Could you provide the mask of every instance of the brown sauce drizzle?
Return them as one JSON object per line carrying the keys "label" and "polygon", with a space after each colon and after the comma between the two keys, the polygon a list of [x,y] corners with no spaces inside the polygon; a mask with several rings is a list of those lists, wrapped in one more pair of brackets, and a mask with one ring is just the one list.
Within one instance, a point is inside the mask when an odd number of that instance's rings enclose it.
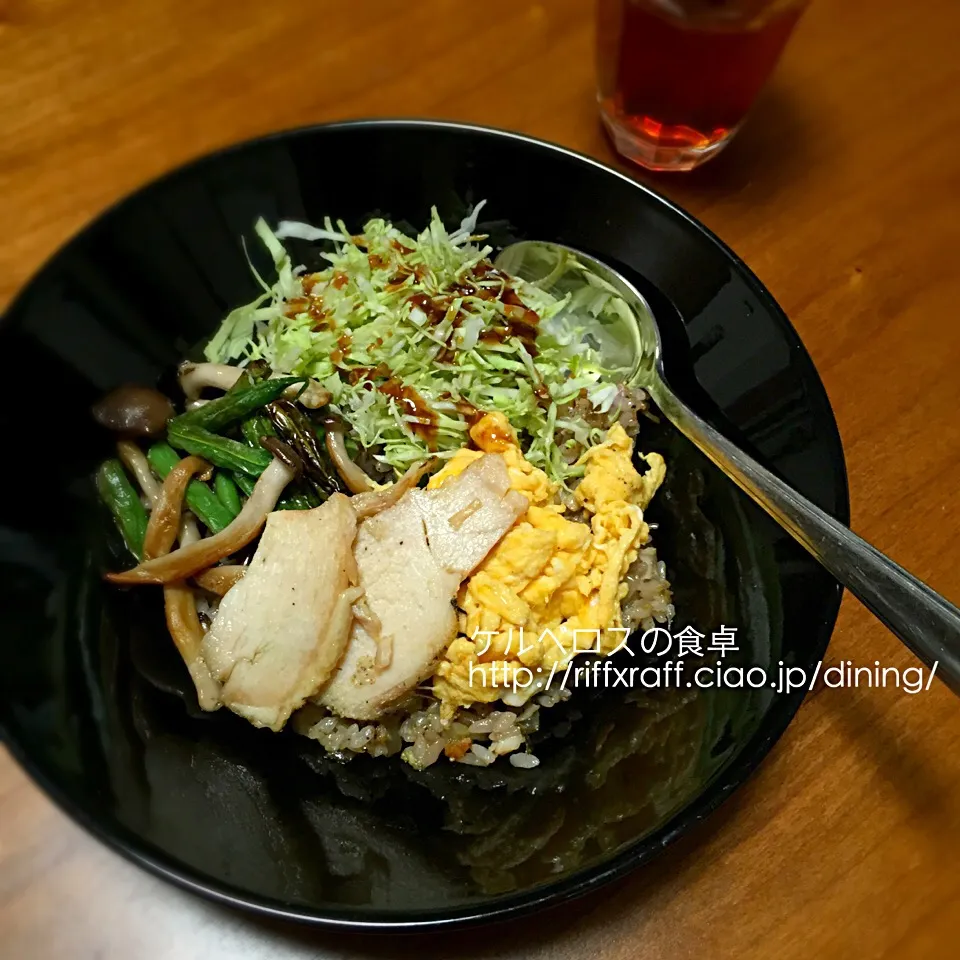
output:
{"label": "brown sauce drizzle", "polygon": [[395,273],[388,281],[387,286],[387,292],[393,292],[402,287],[409,277],[413,276],[416,282],[422,282],[425,272],[424,267],[419,264],[411,267],[404,263],[396,264]]}
{"label": "brown sauce drizzle", "polygon": [[309,296],[305,297],[293,298],[285,302],[284,315],[288,317],[293,317],[305,313],[313,320],[312,331],[317,332],[328,329],[332,329],[333,325],[332,315],[324,308],[322,296]]}
{"label": "brown sauce drizzle", "polygon": [[436,325],[443,321],[447,312],[447,304],[431,298],[426,293],[415,293],[408,298],[407,302],[411,307],[420,309],[427,317],[430,323]]}
{"label": "brown sauce drizzle", "polygon": [[[499,280],[502,286],[499,292],[483,287],[477,287],[474,295],[482,296],[486,299],[498,299],[505,307],[503,323],[499,323],[483,331],[480,336],[480,340],[485,343],[502,343],[513,336],[519,339],[531,357],[536,357],[538,353],[536,342],[539,331],[540,317],[535,311],[527,307],[510,284],[512,279],[497,269],[488,261],[482,261],[473,270],[473,280]],[[466,288],[466,284],[460,286]]]}
{"label": "brown sauce drizzle", "polygon": [[467,422],[468,426],[472,427],[482,419],[486,414],[465,398],[461,398],[455,401],[455,406],[458,412]]}
{"label": "brown sauce drizzle", "polygon": [[513,336],[520,340],[531,357],[535,358],[538,354],[536,343],[538,332],[539,317],[533,310],[526,310],[522,318],[504,317],[505,323],[490,327],[483,331],[479,338],[482,342],[490,344],[502,343]]}
{"label": "brown sauce drizzle", "polygon": [[408,426],[413,433],[426,441],[428,446],[432,450],[436,448],[438,416],[426,403],[423,397],[414,389],[403,384],[395,378],[391,378],[377,388],[382,393],[394,399],[401,413],[406,416],[414,418],[412,422],[408,422]]}
{"label": "brown sauce drizzle", "polygon": [[363,381],[371,381],[375,379],[386,379],[391,378],[392,373],[389,367],[385,363],[381,363],[374,367],[356,367],[347,371],[347,380],[352,385],[356,385]]}
{"label": "brown sauce drizzle", "polygon": [[337,347],[331,352],[330,356],[331,362],[335,365],[339,365],[343,360],[345,356],[349,351],[352,345],[352,337],[348,334],[343,334],[337,341]]}
{"label": "brown sauce drizzle", "polygon": [[533,387],[533,392],[538,401],[540,406],[548,406],[552,399],[552,397],[545,383],[541,380]]}

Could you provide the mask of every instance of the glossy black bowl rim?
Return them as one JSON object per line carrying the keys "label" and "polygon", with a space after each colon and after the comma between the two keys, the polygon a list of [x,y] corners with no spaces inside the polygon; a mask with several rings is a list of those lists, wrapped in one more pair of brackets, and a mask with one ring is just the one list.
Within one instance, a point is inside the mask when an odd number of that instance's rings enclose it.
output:
{"label": "glossy black bowl rim", "polygon": [[[706,819],[755,772],[797,713],[808,691],[799,689],[782,698],[775,713],[742,748],[733,762],[695,799],[656,833],[637,842],[604,862],[581,870],[563,879],[520,894],[508,894],[466,907],[434,911],[356,911],[340,908],[314,909],[258,896],[201,874],[121,827],[105,824],[81,808],[9,732],[0,728],[0,736],[20,766],[65,814],[112,850],[151,873],[189,891],[226,906],[267,917],[328,928],[360,932],[417,932],[514,919],[579,898],[620,878],[649,861],[696,824]],[[834,494],[837,520],[849,524],[849,487],[843,448],[834,413],[818,373],[795,328],[775,299],[739,256],[701,222],[655,190],[593,157],[560,145],[518,132],[489,126],[426,118],[363,118],[302,126],[253,137],[196,157],[138,187],[103,210],[49,256],[17,294],[5,312],[8,316],[30,295],[56,261],[109,218],[150,191],[202,167],[261,144],[358,129],[443,131],[502,138],[559,154],[588,165],[643,192],[686,221],[690,228],[717,246],[739,270],[757,298],[798,346],[808,391],[806,400],[831,433],[832,457],[838,469]],[[843,589],[838,583],[823,600],[825,615],[811,651],[817,661],[823,658],[837,620]]]}

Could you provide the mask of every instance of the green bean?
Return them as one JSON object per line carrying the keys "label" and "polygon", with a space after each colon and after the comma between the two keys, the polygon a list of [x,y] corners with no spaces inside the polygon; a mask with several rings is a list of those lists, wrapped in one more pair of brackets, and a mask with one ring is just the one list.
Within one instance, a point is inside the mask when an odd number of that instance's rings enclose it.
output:
{"label": "green bean", "polygon": [[240,488],[244,495],[249,496],[252,494],[256,482],[252,477],[237,471],[231,472],[231,477],[236,485]]}
{"label": "green bean", "polygon": [[119,460],[109,459],[102,464],[97,473],[96,480],[98,491],[101,498],[111,511],[128,549],[138,561],[142,559],[143,544],[148,522],[147,513]]}
{"label": "green bean", "polygon": [[[190,480],[186,490],[185,499],[189,508],[204,525],[213,533],[218,533],[232,522],[233,516],[216,495],[205,483],[197,480]],[[182,458],[168,443],[161,442],[152,445],[147,452],[147,458],[152,468],[163,480]]]}
{"label": "green bean", "polygon": [[259,476],[272,460],[271,455],[264,449],[219,436],[202,427],[174,420],[168,426],[168,441],[171,446],[201,457],[223,469],[242,472],[253,477]]}
{"label": "green bean", "polygon": [[270,420],[265,416],[261,414],[256,414],[242,421],[241,427],[241,431],[245,439],[251,446],[260,447],[260,439],[265,436],[276,436],[276,431]]}
{"label": "green bean", "polygon": [[304,377],[284,377],[265,381],[243,389],[230,391],[222,396],[171,420],[168,429],[187,425],[216,432],[231,424],[248,416],[255,411],[278,398],[289,386],[306,383]]}
{"label": "green bean", "polygon": [[214,490],[221,502],[230,512],[235,517],[239,514],[242,507],[240,496],[237,486],[228,474],[217,470],[214,479]]}

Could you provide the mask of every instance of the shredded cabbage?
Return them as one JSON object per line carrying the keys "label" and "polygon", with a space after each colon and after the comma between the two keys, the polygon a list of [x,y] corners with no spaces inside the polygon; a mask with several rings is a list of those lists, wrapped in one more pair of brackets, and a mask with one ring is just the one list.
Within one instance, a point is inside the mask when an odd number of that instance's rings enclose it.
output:
{"label": "shredded cabbage", "polygon": [[[254,230],[272,258],[277,276],[271,285],[258,277],[265,292],[256,300],[230,312],[204,351],[209,361],[242,364],[264,359],[276,374],[304,375],[320,380],[332,395],[331,407],[351,426],[348,447],[363,450],[398,475],[427,455],[449,456],[467,442],[469,425],[476,411],[501,411],[518,432],[526,457],[562,485],[583,472],[575,463],[599,433],[569,413],[572,402],[584,397],[599,415],[611,412],[627,367],[601,363],[601,343],[591,332],[609,311],[610,293],[583,279],[560,299],[537,286],[496,271],[489,259],[492,250],[475,231],[483,202],[450,234],[434,208],[429,226],[417,237],[409,237],[383,219],[370,219],[360,235],[351,235],[343,222],[326,219],[321,228],[283,220],[273,232],[261,218]],[[289,238],[322,243],[323,270],[311,273],[293,265],[282,241]]]}

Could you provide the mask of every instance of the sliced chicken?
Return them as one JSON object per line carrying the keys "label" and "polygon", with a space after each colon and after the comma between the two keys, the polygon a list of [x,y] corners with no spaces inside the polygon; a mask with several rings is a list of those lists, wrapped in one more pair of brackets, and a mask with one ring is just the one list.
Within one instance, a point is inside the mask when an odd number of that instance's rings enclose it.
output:
{"label": "sliced chicken", "polygon": [[[459,580],[438,566],[427,543],[422,516],[415,498],[408,493],[393,507],[362,523],[358,531],[355,554],[367,605],[380,622],[381,636],[378,642],[358,620],[354,623],[347,652],[339,671],[321,695],[321,701],[337,713],[357,719],[371,719],[379,714],[383,705],[397,698],[421,680],[424,665],[432,662],[456,630],[457,618],[452,602]],[[376,664],[379,645],[385,642],[392,644],[390,664],[378,672]]]}
{"label": "sliced chicken", "polygon": [[352,546],[356,531],[356,517],[347,497],[337,494],[315,510],[274,512],[269,514],[258,548],[243,578],[224,596],[215,619],[203,641],[203,657],[213,676],[222,682],[221,702],[256,725],[279,731],[291,715],[328,680],[341,661],[350,633],[352,605],[362,593],[354,585],[356,574]]}
{"label": "sliced chicken", "polygon": [[[373,719],[428,676],[437,658],[456,633],[457,621],[454,600],[460,584],[481,562],[529,506],[525,496],[511,490],[506,464],[500,455],[485,455],[434,491],[410,490],[392,507],[360,524],[354,553],[367,607],[380,625],[379,643],[357,619],[341,667],[317,699],[338,715],[360,720]],[[377,662],[377,653],[386,644],[391,651],[389,663]]]}
{"label": "sliced chicken", "polygon": [[519,517],[526,512],[529,503],[523,495],[512,490],[505,462],[500,455],[484,455],[460,474],[431,491],[417,490],[413,492],[424,521],[431,553],[441,568],[457,576],[458,582],[473,572]]}

